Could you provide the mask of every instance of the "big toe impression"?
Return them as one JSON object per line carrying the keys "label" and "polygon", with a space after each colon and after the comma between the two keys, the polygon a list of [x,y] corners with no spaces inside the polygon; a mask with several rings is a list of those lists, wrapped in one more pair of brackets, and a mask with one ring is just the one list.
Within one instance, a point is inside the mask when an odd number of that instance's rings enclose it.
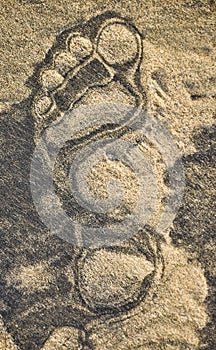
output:
{"label": "big toe impression", "polygon": [[120,64],[124,64],[131,61],[135,58],[139,48],[139,45],[137,37],[135,33],[125,25],[122,23],[115,23],[107,26],[103,29],[99,37],[97,51],[102,58],[110,65]]}

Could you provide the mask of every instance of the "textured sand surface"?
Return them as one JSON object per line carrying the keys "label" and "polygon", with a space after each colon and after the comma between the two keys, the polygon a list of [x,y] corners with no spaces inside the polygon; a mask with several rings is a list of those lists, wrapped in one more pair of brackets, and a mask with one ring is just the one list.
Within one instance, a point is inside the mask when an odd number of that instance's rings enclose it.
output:
{"label": "textured sand surface", "polygon": [[[9,1],[1,1],[0,12],[2,34],[0,48],[1,55],[0,66],[0,111],[3,134],[1,155],[4,163],[2,201],[4,208],[2,223],[3,234],[1,310],[3,317],[0,326],[0,350],[130,349],[156,350],[185,349],[213,350],[216,345],[214,337],[213,300],[215,270],[214,263],[215,218],[214,213],[215,170],[216,58],[215,38],[216,6],[214,1],[84,1]],[[90,39],[73,37],[72,27],[85,22],[107,11],[114,11],[120,16],[131,20],[142,35],[143,54],[140,61],[139,79],[145,94],[143,103],[148,112],[156,116],[163,126],[172,136],[181,153],[185,174],[185,192],[181,207],[174,220],[162,235],[161,242],[156,236],[149,237],[149,229],[118,247],[115,252],[109,249],[83,252],[57,237],[53,238],[36,213],[29,187],[29,175],[31,158],[42,131],[60,116],[59,107],[50,113],[50,96],[57,101],[62,91],[57,89],[67,83],[66,73],[70,67],[75,67],[75,77],[79,75],[79,64],[92,55],[93,47]],[[117,61],[121,67],[127,61],[132,60],[138,51],[138,45],[134,35],[121,24],[115,24],[103,31],[98,42],[98,54],[106,58],[100,72],[93,68],[93,79],[97,77],[95,86],[82,95],[75,106],[112,102],[135,105],[135,99],[122,82],[113,79],[111,66]],[[123,215],[136,207],[139,184],[131,168],[116,159],[103,158],[96,165],[92,166],[87,178],[88,191],[98,200],[108,199],[108,184],[122,183],[125,190],[125,202],[123,207],[111,213],[108,219],[112,222],[121,220]],[[150,162],[158,186],[153,218],[147,224],[154,227],[158,222],[167,197],[166,168],[160,152],[149,142],[142,139],[139,132],[133,131],[122,136],[117,130],[114,136],[135,145],[139,140],[139,149]],[[73,156],[69,145],[60,153],[55,169],[56,193],[64,198],[63,205],[67,208],[68,181],[66,177],[67,167]],[[89,134],[96,141],[113,130],[100,130],[96,127],[80,133],[78,138],[87,146]],[[91,217],[79,210],[77,216],[80,223],[93,222]],[[52,196],[44,193],[44,213],[52,204]],[[151,286],[145,297],[143,282],[146,277]],[[60,38],[62,31],[66,31],[66,47],[62,46]],[[77,81],[77,90],[85,77]]]}

